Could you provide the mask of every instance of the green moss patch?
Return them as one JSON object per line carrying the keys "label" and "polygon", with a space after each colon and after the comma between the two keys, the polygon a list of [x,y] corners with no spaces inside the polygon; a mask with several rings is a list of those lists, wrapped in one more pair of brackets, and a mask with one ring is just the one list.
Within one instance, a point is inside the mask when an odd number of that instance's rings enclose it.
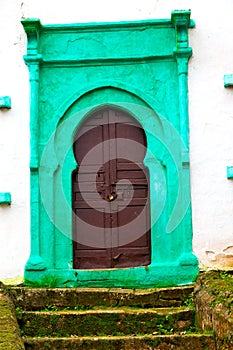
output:
{"label": "green moss patch", "polygon": [[197,284],[194,295],[195,295],[196,313],[197,325],[202,331],[213,330],[216,337],[217,349],[232,349],[233,337],[233,276],[232,272],[216,271],[210,271],[200,275],[197,281]]}
{"label": "green moss patch", "polygon": [[124,306],[148,308],[153,307],[178,307],[184,304],[193,290],[193,286],[184,287],[170,288],[136,290],[130,289],[126,289],[90,288],[38,288],[16,287],[11,288],[11,293],[13,297],[16,307],[20,307],[24,310],[36,310],[55,309],[60,310],[67,309],[82,310],[95,308],[100,306],[103,307],[120,307]]}
{"label": "green moss patch", "polygon": [[19,328],[17,322],[13,303],[9,296],[6,294],[2,292],[0,292],[0,349],[11,350],[25,349],[24,348],[24,347],[20,334]]}
{"label": "green moss patch", "polygon": [[176,332],[187,331],[194,325],[194,315],[193,311],[187,308],[159,309],[140,309],[119,308],[115,309],[103,309],[83,311],[46,311],[36,312],[24,311],[19,318],[19,323],[24,335],[33,336],[53,336],[66,337],[72,335],[80,336],[91,335],[101,336],[106,335],[141,334],[152,334],[155,332],[162,334],[166,334]]}
{"label": "green moss patch", "polygon": [[116,336],[100,337],[60,338],[29,338],[25,339],[25,343],[28,349],[44,350],[47,349],[70,349],[74,350],[78,349],[87,350],[116,350],[114,349],[123,350],[163,350],[167,349],[180,350],[215,350],[215,345],[213,336],[209,335],[197,335],[193,334],[191,335],[177,335],[155,336]]}
{"label": "green moss patch", "polygon": [[199,277],[199,282],[202,290],[208,292],[211,298],[210,303],[210,307],[214,307],[217,305],[222,304],[230,310],[231,308],[233,311],[233,272],[215,271],[209,271]]}

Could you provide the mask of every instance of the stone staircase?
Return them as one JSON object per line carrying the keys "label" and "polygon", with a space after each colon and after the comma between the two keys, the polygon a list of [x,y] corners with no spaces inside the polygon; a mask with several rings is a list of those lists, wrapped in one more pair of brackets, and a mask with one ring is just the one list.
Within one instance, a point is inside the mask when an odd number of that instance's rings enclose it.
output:
{"label": "stone staircase", "polygon": [[195,313],[191,303],[190,294],[194,291],[192,286],[184,287],[140,290],[91,288],[56,288],[56,289],[16,287],[11,290],[17,313],[17,317],[26,349],[59,349],[64,350],[68,349],[105,350],[131,350],[143,349],[152,350],[164,350],[169,349],[178,350],[215,350],[215,342],[212,334],[198,333],[195,328]]}

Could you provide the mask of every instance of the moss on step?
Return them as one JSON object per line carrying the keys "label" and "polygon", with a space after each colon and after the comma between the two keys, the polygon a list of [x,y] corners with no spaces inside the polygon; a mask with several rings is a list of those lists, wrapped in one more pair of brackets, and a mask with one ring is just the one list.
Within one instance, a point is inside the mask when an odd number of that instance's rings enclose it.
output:
{"label": "moss on step", "polygon": [[17,322],[14,307],[14,305],[11,299],[7,294],[2,291],[0,291],[0,349],[3,350],[17,350],[24,349],[24,346],[22,340],[20,336],[20,331]]}
{"label": "moss on step", "polygon": [[215,350],[215,343],[212,335],[201,335],[191,334],[189,335],[176,335],[154,336],[150,335],[138,336],[119,336],[115,337],[111,336],[105,337],[83,337],[75,338],[77,337],[69,338],[26,338],[25,343],[26,349],[44,350],[51,349],[74,350],[78,349],[87,350],[128,350],[198,350]]}
{"label": "moss on step", "polygon": [[73,334],[79,336],[91,335],[95,336],[106,335],[133,334],[143,334],[147,333],[151,334],[155,332],[162,334],[166,334],[178,331],[178,332],[187,331],[194,325],[194,312],[190,308],[152,309],[137,309],[127,308],[103,309],[80,311],[49,311],[43,312],[23,311],[19,317],[19,323],[24,335],[49,336],[56,336],[65,337]]}
{"label": "moss on step", "polygon": [[[26,349],[60,349],[109,350],[113,349],[122,350],[166,350],[170,349],[179,350],[232,350],[233,336],[233,276],[232,272],[213,271],[200,274],[193,293],[193,286],[140,290],[97,288],[48,288],[35,288],[15,287],[11,288],[11,294],[15,303],[20,324],[24,333]],[[193,305],[196,306],[197,325],[202,334],[192,334],[195,330]],[[187,312],[185,318],[181,311],[191,309],[191,315]]]}
{"label": "moss on step", "polygon": [[37,310],[48,309],[54,307],[58,309],[62,309],[66,308],[73,309],[87,309],[99,306],[114,307],[124,306],[148,308],[149,307],[178,307],[184,304],[185,301],[193,290],[193,285],[184,287],[139,290],[125,289],[91,288],[39,288],[13,287],[11,291],[16,307],[20,307],[25,310]]}

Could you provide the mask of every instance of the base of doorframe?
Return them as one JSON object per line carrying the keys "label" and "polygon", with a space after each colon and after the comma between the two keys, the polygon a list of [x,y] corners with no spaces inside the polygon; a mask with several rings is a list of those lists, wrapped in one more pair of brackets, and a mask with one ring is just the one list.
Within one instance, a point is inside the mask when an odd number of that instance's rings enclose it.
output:
{"label": "base of doorframe", "polygon": [[26,264],[25,269],[27,271],[42,271],[46,270],[46,266],[42,258],[38,255],[31,255],[29,259]]}
{"label": "base of doorframe", "polygon": [[171,265],[151,265],[143,267],[116,269],[94,270],[55,269],[47,269],[43,271],[31,271],[25,270],[25,284],[30,286],[47,287],[107,287],[112,288],[116,287],[121,288],[145,288],[170,287],[189,284],[194,282],[199,272],[198,265],[189,264],[191,265]]}

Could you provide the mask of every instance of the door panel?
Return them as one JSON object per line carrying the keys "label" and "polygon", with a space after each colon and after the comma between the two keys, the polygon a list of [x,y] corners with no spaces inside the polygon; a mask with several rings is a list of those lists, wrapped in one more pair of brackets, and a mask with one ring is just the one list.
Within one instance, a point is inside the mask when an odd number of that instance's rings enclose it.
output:
{"label": "door panel", "polygon": [[149,193],[149,183],[147,170],[143,164],[146,151],[146,140],[145,133],[137,122],[130,116],[124,112],[113,109],[105,109],[94,114],[87,119],[76,135],[74,145],[74,153],[78,166],[72,177],[73,189],[73,210],[74,214],[73,225],[73,238],[74,268],[85,269],[114,268],[141,266],[148,265],[150,261],[150,216]]}

